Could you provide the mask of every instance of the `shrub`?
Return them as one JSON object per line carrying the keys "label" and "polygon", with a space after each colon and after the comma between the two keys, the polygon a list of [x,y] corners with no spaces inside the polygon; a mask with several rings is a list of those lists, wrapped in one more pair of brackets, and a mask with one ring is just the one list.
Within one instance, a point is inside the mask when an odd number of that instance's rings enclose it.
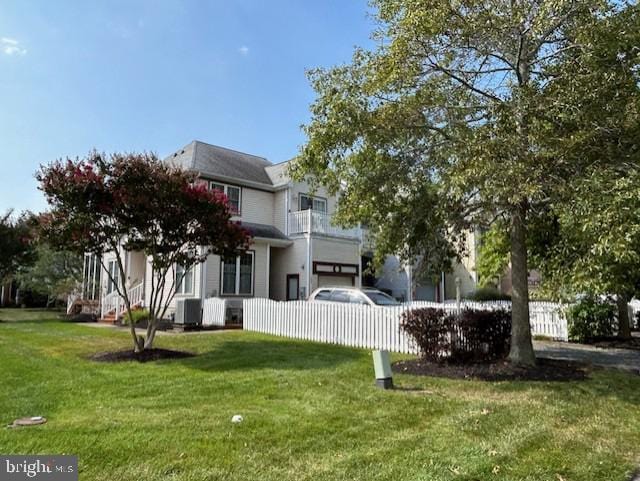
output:
{"label": "shrub", "polygon": [[401,325],[403,330],[409,334],[419,347],[422,357],[430,361],[472,362],[496,360],[504,358],[508,354],[510,345],[511,317],[511,312],[507,310],[482,310],[466,309],[461,311],[460,315],[453,313],[448,313],[441,309],[425,308],[406,311],[402,316]]}
{"label": "shrub", "polygon": [[136,309],[131,311],[131,319],[127,312],[123,317],[123,322],[128,325],[133,319],[133,324],[135,325],[142,321],[148,320],[149,316],[149,311],[146,309]]}
{"label": "shrub", "polygon": [[593,296],[589,296],[581,299],[567,309],[566,314],[568,325],[568,332],[570,341],[583,342],[589,342],[599,338],[613,336],[616,319],[616,308],[610,301],[599,299]]}
{"label": "shrub", "polygon": [[501,293],[497,288],[490,286],[484,286],[486,287],[481,287],[475,290],[469,297],[470,300],[481,302],[483,301],[504,300],[511,300],[511,296],[507,294]]}

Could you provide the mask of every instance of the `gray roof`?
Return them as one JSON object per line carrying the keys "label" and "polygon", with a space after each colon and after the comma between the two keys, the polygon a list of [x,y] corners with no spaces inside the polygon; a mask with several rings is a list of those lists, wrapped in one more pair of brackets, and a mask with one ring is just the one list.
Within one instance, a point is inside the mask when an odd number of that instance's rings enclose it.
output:
{"label": "gray roof", "polygon": [[253,237],[286,240],[290,239],[286,236],[279,230],[275,227],[270,225],[260,224],[255,223],[241,222],[242,227],[246,228],[250,232]]}
{"label": "gray roof", "polygon": [[272,180],[266,169],[274,165],[264,158],[197,141],[194,141],[167,157],[165,161],[185,169],[197,172],[206,177],[224,177],[273,186]]}

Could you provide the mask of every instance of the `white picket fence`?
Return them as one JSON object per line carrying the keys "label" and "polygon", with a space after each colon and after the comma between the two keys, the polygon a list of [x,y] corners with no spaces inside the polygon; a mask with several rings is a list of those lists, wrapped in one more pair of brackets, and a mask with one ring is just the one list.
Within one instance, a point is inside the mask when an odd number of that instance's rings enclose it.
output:
{"label": "white picket fence", "polygon": [[316,303],[304,301],[295,301],[283,302],[261,298],[243,300],[243,329],[275,335],[327,343],[331,343],[362,348],[387,350],[406,353],[417,353],[416,347],[400,328],[400,316],[406,307],[373,308],[355,304],[344,304]]}
{"label": "white picket fence", "polygon": [[[557,303],[533,301],[529,303],[529,313],[532,335],[548,337],[557,340],[568,341],[568,329],[567,322],[563,313],[564,306]],[[505,309],[511,309],[511,301],[493,301],[487,302],[461,301],[459,309],[477,309],[482,310]],[[410,304],[411,308],[441,308],[450,312],[457,310],[459,306],[454,302],[441,303],[422,301],[416,301]]]}
{"label": "white picket fence", "polygon": [[[396,307],[374,308],[355,304],[317,303],[302,301],[283,302],[260,298],[243,300],[243,329],[280,336],[371,349],[381,349],[404,353],[417,353],[416,346],[400,327],[400,316],[406,309],[426,307],[440,308],[450,311],[467,308],[484,309],[510,308],[510,302],[464,302],[459,305],[453,303],[417,302]],[[533,334],[567,341],[567,323],[561,312],[560,305],[552,303],[532,302],[530,306],[530,318]]]}
{"label": "white picket fence", "polygon": [[202,322],[203,326],[218,326],[225,327],[226,302],[225,299],[217,298],[208,298],[204,300],[202,318]]}
{"label": "white picket fence", "polygon": [[633,299],[628,305],[629,315],[630,326],[636,329],[640,328],[639,324],[636,320],[636,316],[639,311],[640,313],[640,300]]}

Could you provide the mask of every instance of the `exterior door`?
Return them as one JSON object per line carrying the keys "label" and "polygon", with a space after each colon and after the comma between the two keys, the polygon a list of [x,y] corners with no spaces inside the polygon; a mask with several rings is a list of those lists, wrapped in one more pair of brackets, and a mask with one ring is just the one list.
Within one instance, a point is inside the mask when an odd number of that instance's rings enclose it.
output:
{"label": "exterior door", "polygon": [[287,277],[287,284],[286,282],[287,289],[286,301],[295,300],[299,300],[299,274],[288,274]]}

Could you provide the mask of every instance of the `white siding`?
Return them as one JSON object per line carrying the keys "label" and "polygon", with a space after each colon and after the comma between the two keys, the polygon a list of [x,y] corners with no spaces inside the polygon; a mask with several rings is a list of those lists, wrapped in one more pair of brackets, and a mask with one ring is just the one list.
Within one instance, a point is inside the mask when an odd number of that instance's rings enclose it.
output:
{"label": "white siding", "polygon": [[[267,286],[267,253],[268,245],[262,242],[258,242],[251,245],[249,249],[254,251],[254,276],[253,281],[254,297],[268,297]],[[205,297],[240,297],[238,296],[222,296],[220,285],[221,262],[219,256],[215,255],[210,255],[207,260],[206,273]]]}
{"label": "white siding", "polygon": [[336,211],[337,197],[335,196],[330,196],[324,187],[318,187],[312,194],[312,190],[307,182],[294,182],[290,191],[290,196],[289,211],[294,212],[300,210],[300,202],[299,198],[300,194],[307,194],[327,199],[327,213],[332,214]]}
{"label": "white siding", "polygon": [[470,231],[466,235],[465,241],[466,253],[459,262],[454,263],[452,272],[445,274],[445,299],[455,299],[456,295],[456,288],[455,281],[456,277],[460,279],[460,287],[462,297],[466,297],[475,291],[477,285],[476,278],[477,280],[476,267],[476,237],[475,233]]}
{"label": "white siding", "polygon": [[262,191],[246,187],[242,187],[241,200],[241,217],[233,217],[245,222],[265,224],[270,225],[273,223],[274,211],[274,193]]}
{"label": "white siding", "polygon": [[[313,261],[329,262],[336,263],[360,265],[360,255],[359,246],[357,242],[335,239],[328,239],[312,237],[312,244],[311,248]],[[318,275],[312,275],[312,280],[311,291],[318,287]],[[355,286],[360,288],[360,274],[355,278]]]}
{"label": "white siding", "polygon": [[281,300],[286,300],[286,276],[289,274],[299,274],[300,278],[300,287],[306,289],[307,249],[307,242],[306,238],[299,238],[294,240],[291,246],[284,248],[271,248],[270,298]]}
{"label": "white siding", "polygon": [[286,203],[286,199],[289,194],[289,189],[284,189],[274,193],[273,225],[282,232],[286,234],[286,224],[287,220]]}
{"label": "white siding", "polygon": [[[189,294],[185,294],[175,295],[171,301],[165,317],[169,317],[175,310],[176,301],[180,299],[191,298],[199,298],[200,296],[201,272],[202,266],[197,264],[194,268],[194,283],[193,292]],[[146,266],[147,272],[145,279],[145,306],[149,306],[152,285],[151,278],[152,269],[151,265],[150,258],[147,258]],[[170,269],[166,276],[165,285],[162,296],[162,302],[164,303],[169,296],[174,283],[172,278],[175,274],[172,268]]]}

